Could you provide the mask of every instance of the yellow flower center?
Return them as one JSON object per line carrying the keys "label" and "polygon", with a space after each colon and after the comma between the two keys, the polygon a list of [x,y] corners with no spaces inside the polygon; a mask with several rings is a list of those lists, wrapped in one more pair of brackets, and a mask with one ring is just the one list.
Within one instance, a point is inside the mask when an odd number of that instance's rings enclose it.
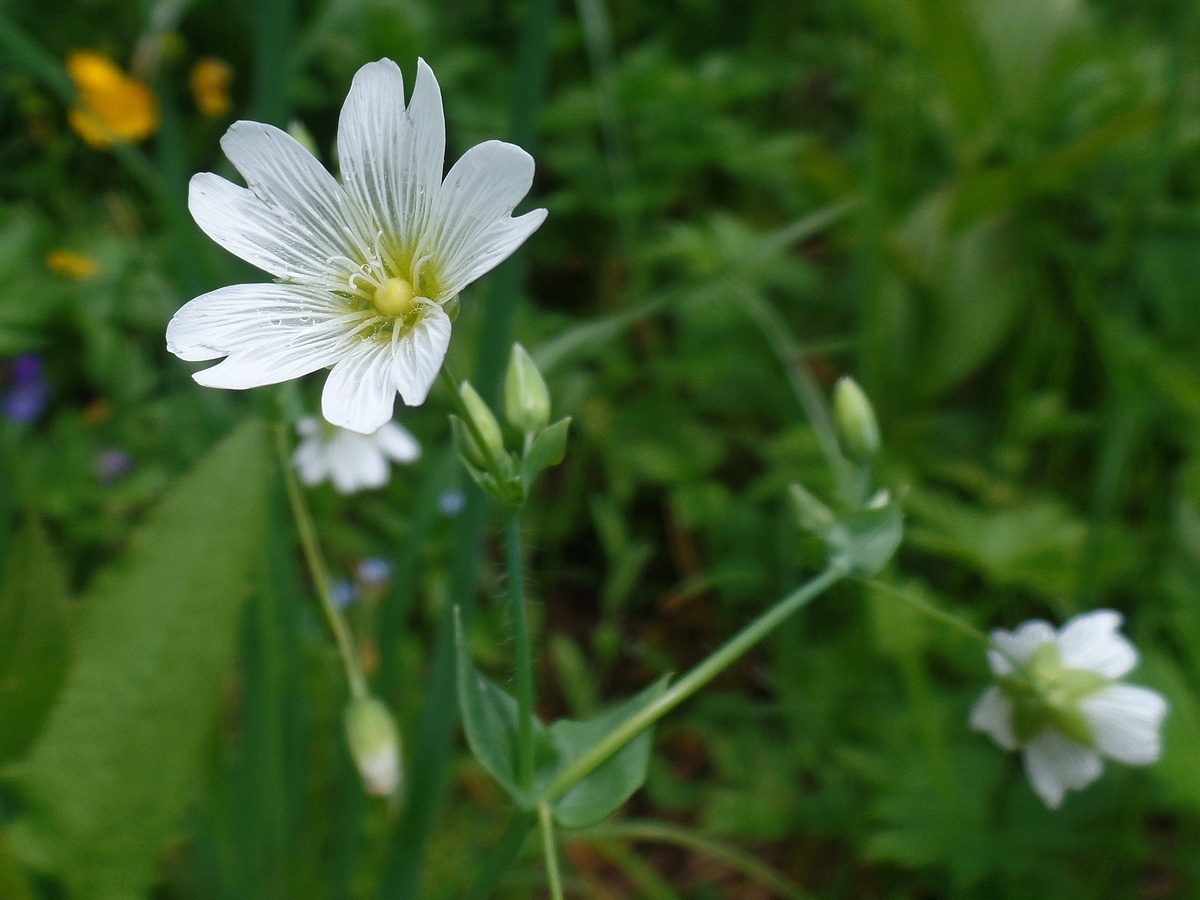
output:
{"label": "yellow flower center", "polygon": [[415,293],[412,284],[403,278],[389,278],[374,292],[373,303],[385,315],[396,317],[405,317],[415,309],[414,299]]}

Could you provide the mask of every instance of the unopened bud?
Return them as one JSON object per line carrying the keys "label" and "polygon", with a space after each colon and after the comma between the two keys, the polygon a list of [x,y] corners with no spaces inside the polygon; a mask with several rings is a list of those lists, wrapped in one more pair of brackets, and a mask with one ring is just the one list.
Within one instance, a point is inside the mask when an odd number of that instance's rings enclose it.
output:
{"label": "unopened bud", "polygon": [[[469,383],[464,381],[460,388],[460,395],[470,419],[465,428],[467,434],[466,449],[471,461],[486,471],[494,470],[497,461],[504,456],[504,445],[500,427],[492,411]],[[484,441],[481,447],[479,440]]]}
{"label": "unopened bud", "polygon": [[393,797],[401,783],[402,769],[399,739],[393,718],[387,707],[376,698],[365,696],[353,700],[346,710],[346,730],[349,749],[369,795]]}
{"label": "unopened bud", "polygon": [[870,401],[854,379],[844,376],[836,383],[834,391],[834,414],[843,449],[849,459],[860,464],[867,463],[877,454],[880,446],[880,436],[876,417]]}
{"label": "unopened bud", "polygon": [[551,409],[551,401],[547,387],[534,361],[519,343],[514,343],[507,370],[504,390],[505,412],[507,420],[513,427],[526,434],[536,434],[548,425]]}

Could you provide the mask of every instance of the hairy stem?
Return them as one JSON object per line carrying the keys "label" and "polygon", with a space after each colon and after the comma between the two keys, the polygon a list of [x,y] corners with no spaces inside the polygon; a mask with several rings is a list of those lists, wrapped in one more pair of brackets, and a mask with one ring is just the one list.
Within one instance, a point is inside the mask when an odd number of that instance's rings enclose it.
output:
{"label": "hairy stem", "polygon": [[519,513],[514,511],[510,516],[506,525],[506,541],[508,576],[508,600],[514,644],[514,662],[516,695],[518,706],[518,740],[517,781],[522,790],[528,791],[532,788],[534,764],[533,727],[533,680],[532,661],[523,589]]}

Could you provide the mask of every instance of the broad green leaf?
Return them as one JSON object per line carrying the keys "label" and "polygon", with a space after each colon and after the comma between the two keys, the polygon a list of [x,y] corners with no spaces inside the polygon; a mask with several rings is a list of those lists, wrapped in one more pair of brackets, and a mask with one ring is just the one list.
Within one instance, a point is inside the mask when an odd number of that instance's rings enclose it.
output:
{"label": "broad green leaf", "polygon": [[220,692],[238,634],[242,601],[264,553],[265,502],[270,472],[263,424],[244,424],[176,485],[142,527],[124,559],[97,578],[82,600],[78,657],[57,704],[28,759],[16,768],[16,786],[24,800],[25,815],[12,828],[13,847],[27,863],[62,877],[76,900],[122,900],[141,895],[154,880],[158,859],[195,791],[201,751],[214,722]]}
{"label": "broad green leaf", "polygon": [[[517,775],[518,733],[518,709],[516,700],[475,667],[461,621],[456,612],[457,683],[460,714],[468,744],[477,760],[518,804],[527,810],[536,805],[533,797],[518,786]],[[552,753],[545,727],[534,717],[535,756],[541,756],[543,761]]]}
{"label": "broad green leaf", "polygon": [[972,0],[969,13],[976,22],[998,82],[1003,92],[1007,110],[1011,113],[1019,113],[1037,102],[1041,97],[1053,52],[1060,39],[1077,16],[1080,5],[1079,0],[1007,0],[1000,2],[985,0]]}
{"label": "broad green leaf", "polygon": [[[916,374],[928,394],[935,396],[951,388],[988,361],[1012,331],[1027,300],[1007,220],[1001,215],[960,223],[956,222],[956,195],[952,187],[933,192],[908,217],[898,234],[898,242],[920,283],[931,300],[931,323]],[[983,193],[965,202],[982,207],[993,201],[985,196],[1003,190],[1003,178],[993,183],[981,176],[966,183]]]}
{"label": "broad green leaf", "polygon": [[35,895],[8,843],[5,833],[0,829],[0,896],[7,900],[36,900]]}
{"label": "broad green leaf", "polygon": [[909,35],[914,47],[930,71],[942,102],[939,110],[955,146],[957,156],[962,164],[969,165],[979,158],[995,136],[998,99],[994,74],[988,66],[984,43],[962,0],[902,0],[900,7],[907,19]]}
{"label": "broad green leaf", "polygon": [[[652,729],[647,728],[558,799],[553,806],[554,818],[566,827],[581,828],[598,823],[613,813],[644,783],[652,747]],[[563,770],[630,717],[659,698],[666,689],[668,678],[664,677],[639,693],[595,718],[582,722],[565,719],[551,725],[549,731],[559,755],[557,770]]]}
{"label": "broad green leaf", "polygon": [[26,752],[43,724],[72,660],[73,650],[65,575],[41,524],[31,519],[22,530],[14,544],[5,570],[6,576],[0,595],[0,723],[0,764],[15,760]]}

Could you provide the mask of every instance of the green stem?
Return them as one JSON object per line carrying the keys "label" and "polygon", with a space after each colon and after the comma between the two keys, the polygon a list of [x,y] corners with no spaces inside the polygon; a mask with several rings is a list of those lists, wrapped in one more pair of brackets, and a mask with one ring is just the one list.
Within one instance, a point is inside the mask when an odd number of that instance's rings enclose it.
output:
{"label": "green stem", "polygon": [[543,849],[548,881],[552,900],[563,900],[564,896],[554,836],[552,815],[548,803],[542,801],[537,808],[539,822],[543,840]]}
{"label": "green stem", "polygon": [[766,337],[785,368],[794,391],[812,426],[821,450],[839,485],[842,496],[851,504],[861,503],[861,479],[855,467],[842,454],[833,419],[820,386],[813,374],[802,346],[795,339],[777,311],[751,290],[742,289],[737,291],[740,300]]}
{"label": "green stem", "polygon": [[506,540],[508,575],[508,598],[514,645],[515,682],[518,708],[518,739],[517,782],[523,791],[532,789],[534,766],[533,717],[533,669],[523,588],[519,512],[513,511],[506,525]]}
{"label": "green stem", "polygon": [[351,639],[349,628],[333,600],[326,568],[317,538],[314,524],[291,464],[286,424],[278,423],[276,427],[277,449],[292,512],[310,573],[317,590],[322,607],[343,661],[352,694],[358,700],[368,694],[365,677]]}
{"label": "green stem", "polygon": [[984,632],[952,614],[940,609],[922,598],[914,596],[893,586],[877,580],[872,579],[864,581],[868,586],[894,597],[926,616],[948,626],[982,644],[989,649],[998,649]]}
{"label": "green stem", "polygon": [[993,651],[1001,655],[1015,671],[1022,674],[1026,673],[1026,666],[993,641],[987,634],[956,616],[940,609],[927,601],[878,580],[863,580],[867,585],[899,600],[926,616],[952,628],[962,634],[981,644],[989,651]]}
{"label": "green stem", "polygon": [[732,664],[786,619],[846,575],[845,569],[832,563],[826,570],[782,599],[742,629],[653,702],[636,713],[607,735],[563,771],[548,785],[542,795],[550,801],[557,800],[640,733],[692,695]]}

